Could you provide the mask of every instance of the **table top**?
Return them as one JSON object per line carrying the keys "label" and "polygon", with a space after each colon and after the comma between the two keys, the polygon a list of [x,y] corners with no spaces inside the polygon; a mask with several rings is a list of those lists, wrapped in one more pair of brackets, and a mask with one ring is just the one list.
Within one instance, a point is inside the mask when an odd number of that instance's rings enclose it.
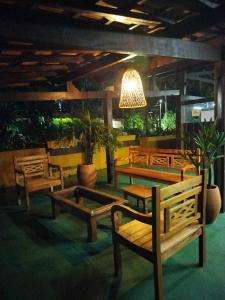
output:
{"label": "table top", "polygon": [[142,185],[138,185],[134,184],[136,185],[132,185],[124,187],[122,189],[123,192],[131,195],[145,199],[152,197],[152,191],[151,187],[149,187]]}

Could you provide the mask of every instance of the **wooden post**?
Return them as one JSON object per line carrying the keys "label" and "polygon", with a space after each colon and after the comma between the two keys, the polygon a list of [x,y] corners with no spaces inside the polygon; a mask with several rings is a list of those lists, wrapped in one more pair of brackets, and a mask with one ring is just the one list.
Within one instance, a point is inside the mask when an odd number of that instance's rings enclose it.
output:
{"label": "wooden post", "polygon": [[[104,101],[104,120],[105,124],[108,128],[112,128],[112,93],[108,91],[106,93],[106,99],[102,101]],[[113,184],[114,166],[114,155],[107,146],[106,149],[106,153],[107,171],[107,182],[111,184],[112,182]]]}
{"label": "wooden post", "polygon": [[[225,131],[225,61],[221,62],[215,63],[214,87],[215,91],[214,93],[215,101],[215,117],[217,118],[218,122],[218,129],[222,131]],[[215,169],[215,183],[219,186],[221,194],[222,202],[222,206],[221,211],[225,213],[225,159],[223,158],[219,159],[216,163]],[[225,147],[223,147],[222,152],[223,155],[225,155]]]}
{"label": "wooden post", "polygon": [[181,72],[177,74],[177,78],[179,85],[180,95],[177,99],[176,108],[176,133],[177,141],[176,139],[177,148],[182,148],[183,144],[180,139],[181,135],[182,137],[184,132],[183,124],[184,120],[182,120],[182,102],[184,99],[185,92],[186,90],[185,81],[185,77],[184,72]]}

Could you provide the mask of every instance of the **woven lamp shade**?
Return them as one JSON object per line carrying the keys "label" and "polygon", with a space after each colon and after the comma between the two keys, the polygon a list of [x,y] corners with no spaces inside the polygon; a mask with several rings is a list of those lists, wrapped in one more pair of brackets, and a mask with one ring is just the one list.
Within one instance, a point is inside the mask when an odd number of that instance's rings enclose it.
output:
{"label": "woven lamp shade", "polygon": [[128,69],[124,74],[122,80],[121,93],[119,105],[119,108],[135,108],[148,106],[144,95],[143,87],[140,75],[139,74],[135,69]]}

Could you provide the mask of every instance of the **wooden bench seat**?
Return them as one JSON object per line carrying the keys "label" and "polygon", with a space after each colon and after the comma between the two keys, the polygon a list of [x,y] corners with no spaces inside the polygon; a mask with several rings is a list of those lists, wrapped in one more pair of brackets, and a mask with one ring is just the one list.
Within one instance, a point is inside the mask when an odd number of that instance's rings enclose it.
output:
{"label": "wooden bench seat", "polygon": [[[203,266],[205,261],[205,229],[206,187],[207,181],[206,170],[199,175],[168,186],[164,188],[157,186],[152,187],[152,213],[147,214],[140,213],[123,205],[115,205],[112,209],[113,236],[115,276],[121,272],[121,253],[120,244],[127,247],[148,260],[153,263],[154,269],[155,300],[163,300],[163,294],[162,267],[162,262],[168,258],[189,243],[198,238],[199,240],[199,266]],[[124,224],[122,219],[118,217],[121,213],[132,220]]]}
{"label": "wooden bench seat", "polygon": [[114,183],[115,189],[118,189],[118,175],[127,176],[130,178],[138,178],[146,180],[155,181],[162,183],[172,183],[181,181],[181,180],[190,178],[193,177],[189,175],[185,175],[182,171],[179,173],[166,172],[157,170],[146,169],[142,168],[132,167],[115,167],[114,174]]}
{"label": "wooden bench seat", "polygon": [[[143,256],[148,256],[150,251],[153,251],[152,246],[152,226],[138,221],[134,220],[130,222],[119,227],[118,233],[122,238],[126,239],[129,243],[138,247],[142,248],[142,252],[147,251]],[[162,235],[161,245],[160,243],[161,248],[161,252],[162,260],[164,260],[171,255],[171,249],[175,249],[183,242],[188,238],[193,239],[197,238],[202,232],[202,226],[197,223],[186,227],[171,237],[164,240]],[[161,222],[161,230],[163,225]]]}

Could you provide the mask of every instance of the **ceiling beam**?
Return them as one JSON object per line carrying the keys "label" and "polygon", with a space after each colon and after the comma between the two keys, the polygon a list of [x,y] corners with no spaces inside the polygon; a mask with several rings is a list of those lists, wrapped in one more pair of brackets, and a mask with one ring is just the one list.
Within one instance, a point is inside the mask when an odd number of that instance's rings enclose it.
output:
{"label": "ceiling beam", "polygon": [[100,99],[104,99],[105,97],[105,92],[97,91],[86,91],[82,92],[76,91],[72,91],[74,92],[1,92],[0,95],[0,102],[15,102],[15,101],[19,102],[40,101],[47,101],[66,100],[79,100]]}
{"label": "ceiling beam", "polygon": [[219,61],[221,58],[221,50],[208,44],[187,41],[171,38],[145,36],[138,34],[133,34],[95,30],[84,28],[79,28],[71,22],[65,23],[61,21],[60,15],[45,21],[39,18],[36,20],[34,16],[21,15],[14,12],[13,16],[6,14],[1,9],[0,16],[0,37],[7,39],[18,39],[18,37],[22,40],[42,44],[57,45],[60,47],[77,48],[86,49],[128,54],[133,54],[143,56],[161,56],[195,60],[210,61]]}
{"label": "ceiling beam", "polygon": [[[210,27],[220,23],[220,22],[224,22],[225,16],[225,4],[213,9],[209,9],[209,8],[204,11],[201,7],[201,9],[200,13],[181,22],[175,25],[167,25],[165,30],[161,34],[165,36],[182,37],[189,35],[202,30],[206,31]],[[186,2],[189,3],[189,1]]]}
{"label": "ceiling beam", "polygon": [[127,22],[125,21],[136,23],[143,23],[150,24],[155,22],[175,24],[174,18],[170,17],[163,17],[155,13],[143,13],[141,14],[136,12],[130,11],[133,8],[135,8],[136,0],[129,4],[121,2],[117,8],[112,8],[104,6],[89,4],[87,4],[85,0],[78,3],[74,1],[68,0],[57,0],[53,1],[45,0],[39,0],[35,2],[39,4],[35,7],[41,7],[58,8],[64,10],[68,12],[73,12],[91,14],[113,20],[113,19],[118,22]]}
{"label": "ceiling beam", "polygon": [[215,2],[216,1],[204,0],[196,0],[199,2],[211,8],[216,8],[220,6],[220,4]]}

